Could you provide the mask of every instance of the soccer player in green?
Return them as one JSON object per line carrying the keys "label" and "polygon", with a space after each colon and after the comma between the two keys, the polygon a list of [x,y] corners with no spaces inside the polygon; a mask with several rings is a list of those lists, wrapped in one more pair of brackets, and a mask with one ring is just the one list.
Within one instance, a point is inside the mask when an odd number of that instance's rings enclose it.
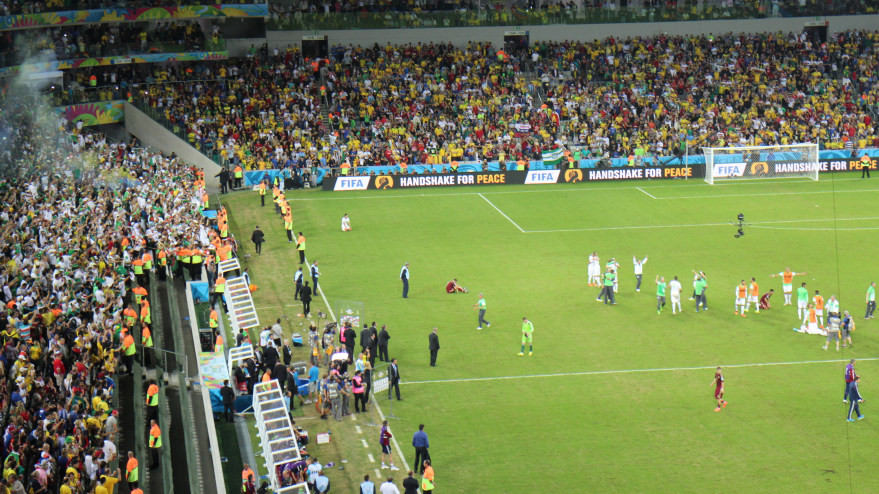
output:
{"label": "soccer player in green", "polygon": [[804,281],[797,290],[798,308],[798,319],[803,320],[808,311],[809,299],[809,293],[806,288],[806,284]]}
{"label": "soccer player in green", "polygon": [[665,306],[666,302],[666,294],[667,284],[663,277],[657,275],[656,279],[657,291],[656,293],[657,297],[657,314],[661,314],[661,309]]}
{"label": "soccer player in green", "polygon": [[533,323],[526,318],[528,317],[523,317],[522,330],[522,344],[521,349],[518,355],[520,356],[524,356],[524,352],[526,341],[529,346],[529,356],[533,355],[533,346],[532,342],[533,332]]}
{"label": "soccer player in green", "polygon": [[473,305],[474,310],[478,310],[478,323],[477,330],[481,330],[484,323],[486,327],[490,327],[490,322],[484,318],[486,310],[486,302],[483,293],[480,293],[477,303]]}

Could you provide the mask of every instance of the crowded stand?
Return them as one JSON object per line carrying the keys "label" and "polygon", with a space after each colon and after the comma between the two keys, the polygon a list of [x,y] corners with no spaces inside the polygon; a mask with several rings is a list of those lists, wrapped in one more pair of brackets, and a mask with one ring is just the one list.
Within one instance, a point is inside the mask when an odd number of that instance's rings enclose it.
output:
{"label": "crowded stand", "polygon": [[341,0],[333,2],[310,0],[301,1],[283,0],[270,3],[270,30],[340,29],[454,27],[605,23],[703,20],[871,14],[879,11],[879,3],[875,0],[863,1],[827,2],[795,0],[757,0],[743,1],[711,0],[699,1],[631,0],[627,2],[612,0],[531,0],[523,3],[509,4],[499,1],[471,1],[411,0],[405,2],[397,0]]}
{"label": "crowded stand", "polygon": [[141,467],[118,450],[120,418],[116,404],[119,394],[139,393],[140,384],[115,376],[133,372],[133,364],[151,345],[147,274],[155,268],[161,276],[166,264],[159,251],[185,245],[207,245],[206,223],[200,214],[205,186],[200,173],[175,159],[122,143],[111,143],[101,134],[58,131],[66,125],[32,98],[18,97],[3,109],[2,132],[10,146],[3,149],[0,188],[4,206],[0,216],[1,297],[5,308],[0,324],[3,350],[0,354],[0,425],[3,429],[4,474],[0,486],[15,492],[91,492],[98,483],[107,487],[123,479],[136,486]]}
{"label": "crowded stand", "polygon": [[[87,10],[111,8],[118,5],[118,3],[104,0],[6,0],[0,3],[0,15],[12,15],[75,10]],[[204,3],[200,0],[139,0],[135,6],[140,8],[159,7],[166,7],[182,5],[200,5]]]}
{"label": "crowded stand", "polygon": [[[537,43],[532,51],[509,54],[488,44],[470,43],[463,49],[444,44],[331,48],[330,59],[305,61],[294,49],[274,60],[236,60],[198,68],[188,76],[199,81],[150,86],[144,100],[174,125],[183,126],[192,145],[253,169],[274,168],[297,163],[300,167],[429,164],[490,160],[511,163],[540,158],[542,149],[560,144],[582,149],[581,157],[673,156],[689,146],[768,145],[819,140],[828,149],[862,148],[879,144],[875,128],[878,58],[872,56],[879,32],[847,31],[821,44],[802,35],[765,34],[609,39],[591,42]],[[180,70],[167,79],[182,81]]]}
{"label": "crowded stand", "polygon": [[1,61],[3,66],[19,65],[30,59],[39,61],[118,56],[154,52],[202,50],[206,45],[219,46],[221,37],[217,26],[207,38],[198,23],[192,20],[174,21],[85,25],[81,26],[13,31],[6,31],[0,40]]}

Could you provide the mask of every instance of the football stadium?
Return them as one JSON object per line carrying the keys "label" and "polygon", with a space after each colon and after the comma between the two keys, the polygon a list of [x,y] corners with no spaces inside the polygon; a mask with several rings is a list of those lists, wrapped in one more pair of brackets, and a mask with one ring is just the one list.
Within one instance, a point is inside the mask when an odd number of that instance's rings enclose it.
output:
{"label": "football stadium", "polygon": [[879,268],[879,132],[879,1],[821,2],[810,0],[571,0],[267,1],[208,5],[193,1],[11,0],[0,9],[0,161],[2,292],[0,391],[3,462],[0,494],[320,493],[745,492],[874,492],[878,432],[872,398],[879,389],[879,341],[874,316]]}

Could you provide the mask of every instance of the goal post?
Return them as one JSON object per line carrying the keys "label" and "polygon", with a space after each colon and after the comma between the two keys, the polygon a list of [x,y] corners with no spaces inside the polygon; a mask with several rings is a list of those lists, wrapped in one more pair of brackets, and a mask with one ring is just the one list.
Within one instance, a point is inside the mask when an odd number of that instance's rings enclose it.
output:
{"label": "goal post", "polygon": [[808,178],[818,181],[819,167],[818,143],[805,143],[786,145],[713,148],[702,147],[705,160],[705,181],[711,185],[716,181],[776,178]]}

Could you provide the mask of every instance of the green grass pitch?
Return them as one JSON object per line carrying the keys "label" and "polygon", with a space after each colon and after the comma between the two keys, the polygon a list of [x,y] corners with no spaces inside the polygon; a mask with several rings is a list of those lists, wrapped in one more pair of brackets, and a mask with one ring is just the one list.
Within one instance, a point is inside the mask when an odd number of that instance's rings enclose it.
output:
{"label": "green grass pitch", "polygon": [[[400,360],[404,402],[394,404],[399,421],[391,421],[408,461],[412,461],[411,435],[421,422],[427,425],[439,488],[444,492],[516,493],[557,492],[867,492],[879,490],[876,474],[879,415],[871,400],[879,394],[879,360],[875,322],[863,320],[867,285],[879,276],[879,183],[841,174],[809,180],[726,182],[712,187],[699,181],[657,181],[350,192],[290,191],[296,230],[306,233],[309,260],[320,260],[321,286],[329,300],[362,300],[369,320],[388,325],[392,337],[389,352]],[[264,323],[285,314],[298,328],[300,307],[292,298],[292,276],[299,261],[271,205],[261,209],[255,191],[222,196],[245,253],[254,254],[249,234],[256,223],[266,230],[268,244],[247,263],[258,289],[254,297]],[[768,277],[788,266],[809,276],[794,278],[827,297],[834,294],[855,317],[854,349],[822,351],[823,337],[795,333],[796,308],[782,306],[781,280]],[[598,251],[602,265],[612,256],[622,264],[616,307],[595,302],[598,289],[586,285],[586,260],[591,251]],[[734,285],[755,276],[763,292],[775,288],[772,310],[742,318],[732,314]],[[847,424],[842,402],[844,359],[859,358],[865,420]],[[656,314],[655,275],[679,276],[684,288],[683,314]],[[697,313],[689,297],[693,268],[707,272],[709,312]],[[714,413],[713,366],[725,366],[727,409]],[[534,356],[518,357],[522,316],[534,321]],[[485,292],[491,327],[476,332],[477,293]],[[635,293],[631,256],[648,256],[641,293]],[[437,326],[441,344],[437,368],[428,366],[428,333]],[[410,299],[402,300],[399,271],[404,262],[411,263]],[[447,295],[443,285],[454,277],[471,292]],[[745,237],[735,239],[733,223],[740,212],[746,216]],[[349,213],[354,231],[342,233],[338,224],[343,214]]]}

